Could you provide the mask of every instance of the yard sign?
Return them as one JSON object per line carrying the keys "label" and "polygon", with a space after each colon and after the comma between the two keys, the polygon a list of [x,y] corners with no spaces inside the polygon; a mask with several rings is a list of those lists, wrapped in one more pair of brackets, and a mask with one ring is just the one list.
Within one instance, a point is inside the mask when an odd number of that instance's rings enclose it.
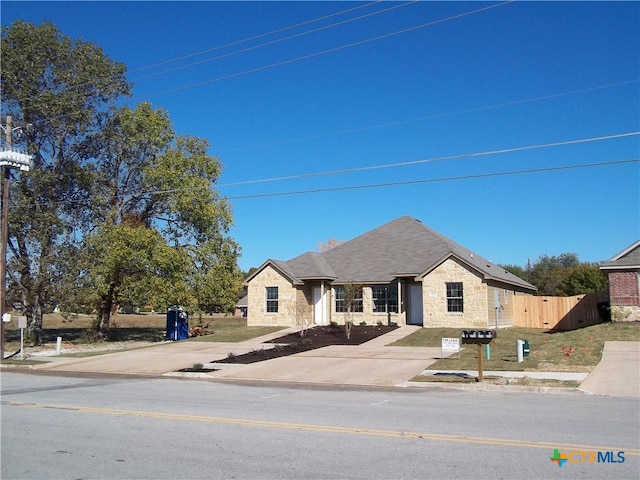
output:
{"label": "yard sign", "polygon": [[441,344],[442,358],[445,358],[445,352],[450,353],[458,353],[458,358],[460,358],[460,338],[441,338]]}

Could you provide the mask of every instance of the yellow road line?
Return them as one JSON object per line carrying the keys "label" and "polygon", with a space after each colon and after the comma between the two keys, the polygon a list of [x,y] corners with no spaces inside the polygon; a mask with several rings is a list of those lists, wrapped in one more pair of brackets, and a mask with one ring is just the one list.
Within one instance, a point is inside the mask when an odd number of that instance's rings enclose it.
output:
{"label": "yellow road line", "polygon": [[93,413],[107,415],[128,416],[161,419],[223,424],[307,431],[402,438],[490,445],[527,448],[554,449],[578,451],[624,451],[626,455],[640,456],[640,449],[615,446],[589,445],[493,438],[429,433],[334,426],[242,419],[157,412],[138,411],[66,405],[46,404],[12,401],[1,401],[2,405],[29,408],[58,409],[86,413]]}

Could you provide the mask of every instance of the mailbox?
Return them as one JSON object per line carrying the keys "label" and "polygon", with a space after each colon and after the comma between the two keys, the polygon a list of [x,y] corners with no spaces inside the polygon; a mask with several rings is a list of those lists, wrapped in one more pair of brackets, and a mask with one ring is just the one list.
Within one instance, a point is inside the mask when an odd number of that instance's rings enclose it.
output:
{"label": "mailbox", "polygon": [[463,344],[486,344],[490,343],[493,339],[497,338],[497,330],[463,330],[461,338]]}

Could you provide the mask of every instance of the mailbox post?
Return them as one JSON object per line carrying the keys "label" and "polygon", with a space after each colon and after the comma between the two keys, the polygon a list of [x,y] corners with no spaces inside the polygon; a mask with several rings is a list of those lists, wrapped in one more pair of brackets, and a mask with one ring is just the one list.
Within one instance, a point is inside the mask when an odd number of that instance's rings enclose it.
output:
{"label": "mailbox post", "polygon": [[480,383],[483,379],[482,350],[482,345],[488,345],[493,339],[497,338],[497,330],[463,330],[461,338],[463,344],[477,344],[478,366],[478,380]]}

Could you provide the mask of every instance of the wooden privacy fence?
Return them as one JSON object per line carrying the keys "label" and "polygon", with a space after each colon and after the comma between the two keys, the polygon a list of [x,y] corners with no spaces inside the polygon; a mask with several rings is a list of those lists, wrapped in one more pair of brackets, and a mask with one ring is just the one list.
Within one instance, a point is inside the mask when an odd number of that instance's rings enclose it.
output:
{"label": "wooden privacy fence", "polygon": [[541,328],[553,330],[571,330],[601,323],[606,320],[601,303],[607,300],[607,292],[601,292],[590,294],[568,297],[530,296],[514,296],[514,326],[528,328]]}

